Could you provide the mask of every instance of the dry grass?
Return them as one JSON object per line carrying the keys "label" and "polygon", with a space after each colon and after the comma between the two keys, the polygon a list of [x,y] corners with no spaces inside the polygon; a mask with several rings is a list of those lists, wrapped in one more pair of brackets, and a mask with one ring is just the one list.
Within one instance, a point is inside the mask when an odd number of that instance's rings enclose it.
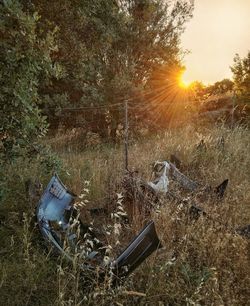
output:
{"label": "dry grass", "polygon": [[[88,291],[81,281],[77,268],[68,265],[46,255],[39,243],[39,234],[33,228],[31,220],[30,205],[22,194],[23,190],[12,177],[9,183],[16,190],[0,213],[1,221],[0,238],[2,249],[0,284],[2,305],[160,305],[249,305],[250,287],[250,252],[249,241],[229,231],[218,223],[202,218],[195,222],[191,222],[180,208],[167,200],[163,201],[159,213],[151,213],[157,225],[157,230],[164,247],[154,254],[129,277],[122,287],[115,289],[109,289],[107,284],[101,285],[94,282],[92,290]],[[250,149],[249,130],[240,127],[230,130],[225,127],[201,128],[187,127],[155,135],[141,141],[131,143],[129,151],[129,169],[136,169],[144,179],[149,180],[151,172],[150,164],[157,160],[168,160],[171,153],[176,153],[183,162],[185,173],[193,179],[214,186],[218,184],[225,178],[229,178],[229,186],[224,199],[220,203],[206,202],[201,203],[211,216],[232,228],[250,223],[250,190],[249,183],[250,161],[249,153]],[[99,145],[95,148],[79,150],[81,146],[67,145],[67,151],[63,150],[63,137],[50,140],[70,175],[64,174],[63,181],[76,193],[80,193],[86,180],[90,180],[89,206],[103,206],[113,200],[116,192],[121,191],[121,181],[123,177],[123,146]],[[32,173],[41,177],[44,183],[48,180],[48,176],[42,176],[36,164],[23,166],[24,170],[19,181],[24,181]],[[132,226],[123,237],[124,241],[140,228],[141,216],[135,216]],[[207,148],[197,149],[197,145],[203,138]],[[224,138],[225,146],[220,145],[221,137]],[[15,203],[18,193],[20,197],[20,203]],[[170,184],[170,189],[177,188]]]}

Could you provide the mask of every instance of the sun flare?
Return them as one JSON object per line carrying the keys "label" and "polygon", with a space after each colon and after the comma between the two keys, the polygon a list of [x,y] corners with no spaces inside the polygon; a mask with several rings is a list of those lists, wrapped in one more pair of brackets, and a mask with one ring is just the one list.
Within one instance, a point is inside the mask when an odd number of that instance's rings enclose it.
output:
{"label": "sun flare", "polygon": [[179,87],[183,89],[185,89],[189,88],[190,84],[192,83],[188,81],[185,79],[185,72],[186,71],[182,72],[179,78],[178,83]]}
{"label": "sun flare", "polygon": [[184,80],[180,80],[179,82],[179,86],[182,88],[186,88],[185,89],[189,87],[190,83]]}

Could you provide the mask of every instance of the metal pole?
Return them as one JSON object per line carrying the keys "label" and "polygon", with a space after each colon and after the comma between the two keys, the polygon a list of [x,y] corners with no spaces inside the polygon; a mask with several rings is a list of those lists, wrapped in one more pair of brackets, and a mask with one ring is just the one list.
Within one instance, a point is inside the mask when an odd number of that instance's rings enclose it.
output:
{"label": "metal pole", "polygon": [[126,99],[125,102],[125,106],[124,104],[125,110],[124,108],[125,112],[125,135],[124,139],[125,153],[125,170],[128,170],[128,103]]}

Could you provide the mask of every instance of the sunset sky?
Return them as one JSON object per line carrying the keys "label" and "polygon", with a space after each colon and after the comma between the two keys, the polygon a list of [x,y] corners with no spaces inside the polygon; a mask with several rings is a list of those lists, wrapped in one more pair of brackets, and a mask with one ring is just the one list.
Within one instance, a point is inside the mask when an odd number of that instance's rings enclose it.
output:
{"label": "sunset sky", "polygon": [[250,49],[250,0],[195,0],[194,18],[187,24],[186,30],[182,37],[182,45],[184,49],[188,49],[191,53],[186,56],[184,62],[186,67],[186,71],[184,75],[184,80],[188,82],[196,80],[202,81],[206,84],[213,83],[222,79],[231,77],[231,72],[229,66],[232,65],[235,53],[239,53],[244,58]]}

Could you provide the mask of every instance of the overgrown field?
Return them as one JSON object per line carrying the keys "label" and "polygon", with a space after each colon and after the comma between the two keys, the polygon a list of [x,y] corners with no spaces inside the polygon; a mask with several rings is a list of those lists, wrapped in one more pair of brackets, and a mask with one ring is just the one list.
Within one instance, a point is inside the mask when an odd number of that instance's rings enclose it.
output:
{"label": "overgrown field", "polygon": [[[51,256],[44,247],[40,235],[35,226],[33,217],[38,195],[26,192],[24,183],[29,179],[38,178],[45,187],[52,173],[44,173],[38,161],[20,161],[14,166],[9,167],[6,187],[11,190],[0,210],[0,231],[1,255],[0,293],[1,305],[163,305],[250,305],[250,245],[248,240],[234,233],[234,228],[250,224],[250,143],[249,130],[242,127],[231,129],[221,126],[210,128],[196,128],[188,126],[131,142],[129,148],[129,169],[138,171],[138,175],[150,181],[151,165],[155,160],[168,160],[173,153],[179,157],[183,165],[183,172],[191,178],[205,185],[216,186],[228,177],[229,183],[224,199],[220,201],[211,201],[201,196],[184,193],[174,182],[170,181],[169,189],[182,197],[195,199],[208,213],[211,219],[201,217],[196,221],[190,220],[182,206],[163,198],[157,208],[150,217],[155,221],[158,234],[164,246],[147,259],[119,288],[109,288],[109,283],[100,284],[94,278],[91,286],[83,283],[82,277],[76,264],[71,265],[62,259]],[[65,136],[46,140],[62,160],[63,166],[59,173],[65,184],[73,191],[78,194],[84,193],[89,202],[83,208],[82,215],[89,223],[91,219],[87,212],[87,208],[94,207],[112,206],[116,202],[117,194],[125,192],[121,182],[124,176],[124,149],[122,145],[98,145],[80,150],[81,144]],[[118,235],[113,232],[105,237],[107,243],[115,247],[111,256],[115,256],[140,229],[145,221],[144,216],[138,214],[127,224],[121,224],[122,232]],[[100,227],[114,221],[102,217],[101,221],[95,218],[92,225]],[[197,146],[203,138],[205,146]],[[86,190],[86,180],[89,184]],[[126,210],[125,200],[123,204]]]}

